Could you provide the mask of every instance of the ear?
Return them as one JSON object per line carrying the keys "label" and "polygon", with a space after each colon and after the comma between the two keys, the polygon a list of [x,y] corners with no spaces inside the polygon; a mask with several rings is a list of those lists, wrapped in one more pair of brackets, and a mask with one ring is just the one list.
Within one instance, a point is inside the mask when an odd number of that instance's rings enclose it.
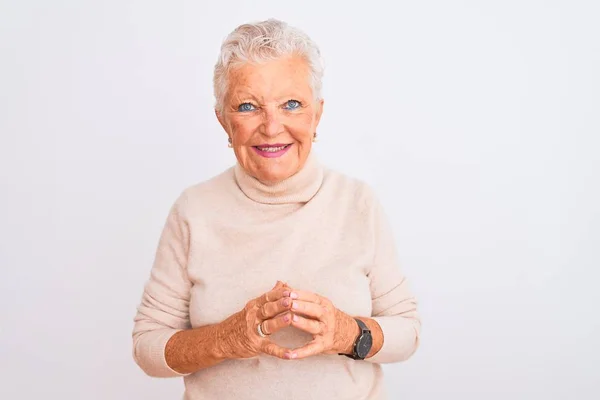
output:
{"label": "ear", "polygon": [[322,99],[317,102],[315,114],[315,130],[318,125],[320,121],[322,115],[324,103],[324,100]]}
{"label": "ear", "polygon": [[215,109],[215,114],[220,124],[227,134],[229,135],[228,125],[222,113]]}

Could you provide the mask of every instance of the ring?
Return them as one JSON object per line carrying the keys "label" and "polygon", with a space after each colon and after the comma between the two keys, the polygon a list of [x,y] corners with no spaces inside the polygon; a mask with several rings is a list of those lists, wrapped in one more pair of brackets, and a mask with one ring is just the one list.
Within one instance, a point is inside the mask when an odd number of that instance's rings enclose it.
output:
{"label": "ring", "polygon": [[270,335],[265,334],[262,329],[262,322],[257,325],[257,331],[260,337],[265,338]]}

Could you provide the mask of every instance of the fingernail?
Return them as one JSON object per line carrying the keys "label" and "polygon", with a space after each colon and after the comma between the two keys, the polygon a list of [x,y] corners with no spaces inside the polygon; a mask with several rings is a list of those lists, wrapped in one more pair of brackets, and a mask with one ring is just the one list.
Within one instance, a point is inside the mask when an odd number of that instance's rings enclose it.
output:
{"label": "fingernail", "polygon": [[292,308],[294,309],[298,309],[299,307],[299,306],[297,302],[293,302]]}
{"label": "fingernail", "polygon": [[290,299],[288,298],[284,298],[282,301],[282,305],[286,307],[289,306],[290,303]]}
{"label": "fingernail", "polygon": [[291,356],[292,360],[293,359],[297,357],[297,354],[296,353],[292,353]]}
{"label": "fingernail", "polygon": [[290,318],[290,315],[289,314],[285,314],[283,317],[283,319],[285,322],[289,322]]}
{"label": "fingernail", "polygon": [[283,292],[283,296],[288,297],[290,296],[290,291],[287,291],[287,290]]}
{"label": "fingernail", "polygon": [[296,299],[298,298],[298,294],[294,292],[291,292],[289,297],[294,298],[292,299]]}
{"label": "fingernail", "polygon": [[293,315],[293,321],[296,322],[297,322],[299,318],[298,317],[297,315]]}
{"label": "fingernail", "polygon": [[293,358],[292,357],[291,353],[285,353],[285,357],[289,359]]}

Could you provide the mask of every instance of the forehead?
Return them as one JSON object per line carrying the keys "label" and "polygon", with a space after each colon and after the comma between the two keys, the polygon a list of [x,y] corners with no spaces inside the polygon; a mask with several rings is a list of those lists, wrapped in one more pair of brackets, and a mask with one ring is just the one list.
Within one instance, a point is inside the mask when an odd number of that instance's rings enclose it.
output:
{"label": "forehead", "polygon": [[303,58],[296,56],[289,56],[260,63],[245,63],[233,69],[229,72],[228,93],[234,97],[245,94],[265,98],[270,98],[287,95],[290,92],[307,95],[310,95],[312,91],[310,85],[310,70],[307,63]]}

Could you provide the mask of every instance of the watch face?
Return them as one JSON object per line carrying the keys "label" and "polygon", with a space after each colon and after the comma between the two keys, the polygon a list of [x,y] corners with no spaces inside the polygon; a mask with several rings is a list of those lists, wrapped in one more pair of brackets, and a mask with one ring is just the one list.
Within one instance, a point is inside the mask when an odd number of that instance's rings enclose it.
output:
{"label": "watch face", "polygon": [[364,334],[360,339],[357,345],[357,354],[359,357],[365,359],[372,347],[372,336],[368,334]]}

